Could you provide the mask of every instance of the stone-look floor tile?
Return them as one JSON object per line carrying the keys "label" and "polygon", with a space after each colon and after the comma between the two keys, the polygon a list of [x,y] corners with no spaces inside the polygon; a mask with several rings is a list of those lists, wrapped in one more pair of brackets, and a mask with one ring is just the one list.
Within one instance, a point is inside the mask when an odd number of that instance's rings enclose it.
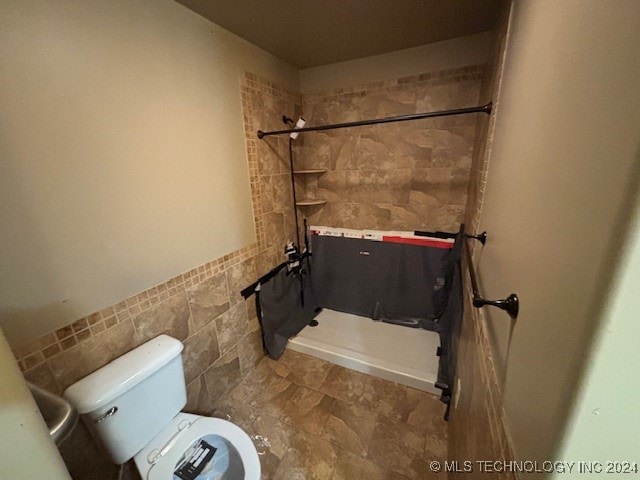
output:
{"label": "stone-look floor tile", "polygon": [[238,385],[242,379],[241,374],[240,363],[237,348],[233,348],[218,359],[204,372],[207,388],[211,401],[215,403],[220,398],[226,393],[230,391]]}
{"label": "stone-look floor tile", "polygon": [[426,436],[425,447],[425,461],[437,460],[442,462],[447,460],[447,440],[446,436],[440,435],[433,435],[431,434]]}
{"label": "stone-look floor tile", "polygon": [[[140,343],[143,343],[161,334],[166,334],[171,336],[180,340],[185,340],[189,333],[188,320],[190,314],[186,294],[180,293],[172,297],[135,316],[132,320]],[[110,328],[107,332],[111,332]]]}
{"label": "stone-look floor tile", "polygon": [[334,401],[334,399],[318,392],[301,386],[296,386],[291,395],[287,400],[284,406],[282,420],[287,423],[312,434],[319,434],[325,426]]}
{"label": "stone-look floor tile", "polygon": [[208,416],[214,411],[215,406],[208,392],[204,373],[187,385],[187,403],[184,409],[185,412]]}
{"label": "stone-look floor tile", "polygon": [[332,478],[332,480],[405,480],[408,478],[394,472],[379,466],[366,459],[345,451],[340,453]]}
{"label": "stone-look floor tile", "polygon": [[215,324],[218,336],[218,341],[221,354],[226,352],[240,341],[248,331],[248,322],[246,308],[244,304],[238,303],[216,319]]}
{"label": "stone-look floor tile", "polygon": [[363,394],[370,386],[372,377],[367,375],[334,365],[332,366],[328,375],[320,390],[321,392],[349,403],[356,403]]}
{"label": "stone-look floor tile", "polygon": [[333,445],[326,441],[306,433],[301,433],[296,434],[293,438],[290,446],[279,465],[273,477],[276,480],[330,480],[337,460],[337,449]]}
{"label": "stone-look floor tile", "polygon": [[376,425],[368,449],[367,458],[388,469],[412,479],[423,479],[426,468],[426,462],[424,458],[424,437],[413,427],[401,421],[396,421],[385,418],[381,418]]}
{"label": "stone-look floor tile", "polygon": [[[244,377],[245,378],[250,379],[255,382],[260,382],[264,380],[269,376],[277,373],[270,367],[277,362],[264,355],[261,360],[257,364],[254,368],[249,370]],[[286,379],[286,375],[278,375],[277,375]]]}
{"label": "stone-look floor tile", "polygon": [[288,351],[285,348],[285,352],[281,358],[277,360],[275,360],[269,357],[265,356],[260,360],[259,364],[259,368],[265,371],[272,371],[283,378],[287,378],[290,373],[290,366],[286,359],[286,355]]}
{"label": "stone-look floor tile", "polygon": [[284,410],[284,406],[288,397],[296,386],[287,380],[271,372],[265,374],[257,368],[248,374],[241,382],[231,393],[231,398],[235,401],[280,419]]}
{"label": "stone-look floor tile", "polygon": [[229,295],[227,285],[226,276],[223,272],[194,286],[187,290],[188,301],[191,312],[191,320],[190,331],[194,332],[211,323],[217,317],[229,309]]}
{"label": "stone-look floor tile", "polygon": [[362,398],[360,402],[363,407],[374,412],[389,418],[396,419],[400,418],[401,412],[398,407],[398,401],[405,397],[407,387],[378,378],[374,377],[372,382],[373,390],[369,392]]}
{"label": "stone-look floor tile", "polygon": [[333,405],[328,419],[320,436],[347,451],[361,456],[365,456],[377,421],[377,415],[362,408],[347,404],[337,399]]}
{"label": "stone-look floor tile", "polygon": [[282,459],[274,454],[272,451],[268,449],[259,450],[259,459],[261,467],[261,480],[269,480],[273,479]]}
{"label": "stone-look floor tile", "polygon": [[245,431],[250,436],[254,435],[253,426],[253,422],[260,416],[260,412],[256,409],[236,401],[232,398],[228,396],[224,396],[217,402],[216,407],[213,413],[213,416],[229,421],[237,425]]}
{"label": "stone-look floor tile", "polygon": [[444,419],[444,415],[446,410],[446,405],[440,401],[439,397],[428,393],[411,388],[407,388],[405,401],[401,402],[404,404],[402,408],[403,411],[402,420],[418,429],[425,435],[438,435],[446,439],[447,423]]}
{"label": "stone-look floor tile", "polygon": [[288,380],[299,385],[316,390],[320,389],[327,377],[332,366],[332,364],[323,360],[287,349],[286,349],[281,359],[284,359],[290,373],[287,377]]}
{"label": "stone-look floor tile", "polygon": [[277,468],[289,447],[297,430],[289,425],[284,423],[277,419],[268,415],[259,415],[253,422],[252,426],[253,430],[252,440],[257,449],[261,464],[262,478],[267,479],[273,478]]}
{"label": "stone-look floor tile", "polygon": [[182,354],[185,378],[187,383],[190,382],[211,365],[220,357],[217,335],[215,325],[210,324],[188,337],[184,342],[184,350]]}
{"label": "stone-look floor tile", "polygon": [[361,407],[378,414],[391,418],[401,418],[402,412],[398,410],[398,401],[406,396],[406,387],[384,380],[334,365],[320,389],[321,392],[333,397]]}
{"label": "stone-look floor tile", "polygon": [[294,393],[299,387],[296,385],[289,382],[286,389],[274,395],[270,394],[271,393],[260,394],[258,398],[258,404],[264,413],[280,419],[287,409],[287,403]]}
{"label": "stone-look floor tile", "polygon": [[294,436],[299,430],[292,426],[287,424],[276,418],[266,414],[258,414],[253,421],[252,428],[255,433],[265,440],[259,447],[266,448],[270,450],[280,458],[283,457],[290,445]]}
{"label": "stone-look floor tile", "polygon": [[132,323],[127,321],[117,325],[106,331],[100,333],[48,360],[49,365],[59,387],[63,390],[80,379],[134,348],[138,345]]}

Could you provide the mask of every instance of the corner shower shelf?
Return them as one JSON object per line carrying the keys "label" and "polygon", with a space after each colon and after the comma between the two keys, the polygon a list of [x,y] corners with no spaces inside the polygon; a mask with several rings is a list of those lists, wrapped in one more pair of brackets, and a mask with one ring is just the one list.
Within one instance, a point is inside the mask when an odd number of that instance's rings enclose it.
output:
{"label": "corner shower shelf", "polygon": [[301,199],[296,202],[296,206],[307,206],[318,205],[322,205],[327,203],[327,201],[323,199]]}
{"label": "corner shower shelf", "polygon": [[305,169],[303,170],[294,170],[293,174],[320,174],[325,173],[328,171],[325,169]]}

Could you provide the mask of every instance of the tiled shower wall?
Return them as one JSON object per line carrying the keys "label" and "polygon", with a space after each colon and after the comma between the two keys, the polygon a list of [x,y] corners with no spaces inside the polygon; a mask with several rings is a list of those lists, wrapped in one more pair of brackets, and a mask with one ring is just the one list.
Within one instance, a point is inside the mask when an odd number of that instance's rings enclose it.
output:
{"label": "tiled shower wall", "polygon": [[[295,141],[295,169],[324,169],[326,173],[297,175],[298,197],[327,200],[325,205],[299,207],[300,215],[308,218],[311,224],[362,229],[409,230],[442,230],[456,232],[464,218],[477,118],[486,114],[474,114],[306,133]],[[310,94],[303,96],[303,111],[309,125],[345,122],[473,106],[477,106],[484,66],[471,66],[393,80]]]}

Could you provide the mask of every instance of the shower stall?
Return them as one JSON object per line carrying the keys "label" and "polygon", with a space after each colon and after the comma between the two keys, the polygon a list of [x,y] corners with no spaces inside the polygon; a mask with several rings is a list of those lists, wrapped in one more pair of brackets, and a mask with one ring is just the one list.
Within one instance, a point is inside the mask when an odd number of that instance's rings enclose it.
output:
{"label": "shower stall", "polygon": [[305,328],[289,341],[288,348],[324,359],[336,364],[434,394],[442,393],[437,389],[441,334],[446,334],[444,327],[452,316],[444,314],[453,284],[447,277],[452,276],[450,261],[455,262],[451,250],[454,246],[454,239],[417,236],[412,232],[359,231],[321,227],[310,227],[312,259],[309,263],[311,280],[317,303],[323,307],[315,319],[318,323],[315,327]]}
{"label": "shower stall", "polygon": [[439,395],[448,405],[451,398],[458,334],[462,318],[462,294],[460,260],[464,237],[464,226],[460,224],[457,231],[394,230],[345,228],[329,224],[307,225],[307,214],[301,223],[298,208],[321,208],[326,202],[321,198],[304,195],[298,199],[299,176],[312,177],[327,172],[321,168],[297,168],[294,159],[294,140],[308,132],[333,130],[479,113],[490,114],[491,103],[486,105],[308,127],[302,117],[297,123],[283,115],[287,129],[256,133],[261,140],[271,136],[288,136],[290,177],[295,205],[294,211],[297,239],[284,250],[288,259],[243,290],[243,297],[255,296],[265,353],[276,360],[286,347],[345,367]]}

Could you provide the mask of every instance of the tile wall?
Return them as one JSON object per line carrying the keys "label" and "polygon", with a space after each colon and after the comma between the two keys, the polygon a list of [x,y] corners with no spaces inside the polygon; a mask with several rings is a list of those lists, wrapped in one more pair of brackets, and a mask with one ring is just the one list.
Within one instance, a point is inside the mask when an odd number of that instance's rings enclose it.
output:
{"label": "tile wall", "polygon": [[[490,344],[484,310],[472,307],[472,291],[465,257],[463,264],[464,298],[464,317],[459,342],[456,379],[456,385],[461,390],[455,390],[458,397],[450,415],[448,445],[448,458],[457,462],[483,460],[511,461],[515,459],[511,444],[508,427],[503,408],[502,386],[499,382]],[[465,218],[466,232],[479,233],[485,184],[489,173],[494,126],[499,112],[499,96],[508,35],[508,8],[505,8],[502,24],[498,29],[492,62],[487,66],[487,79],[483,82],[480,94],[480,102],[493,102],[492,115],[478,120]],[[480,478],[505,480],[517,478],[514,472],[485,473]],[[476,265],[481,245],[474,241],[472,253]],[[468,474],[450,473],[449,479],[468,478]]]}
{"label": "tile wall", "polygon": [[[59,394],[76,381],[153,337],[165,333],[181,340],[185,347],[183,355],[188,397],[187,411],[206,414],[213,411],[219,398],[234,388],[262,357],[262,347],[253,298],[244,301],[238,292],[283,260],[281,253],[285,239],[294,237],[295,228],[291,219],[293,204],[288,169],[288,146],[281,140],[258,142],[255,136],[257,125],[281,126],[276,123],[284,111],[293,116],[300,108],[300,98],[294,93],[247,73],[241,83],[247,151],[257,242],[187,272],[27,343],[14,347],[14,354],[26,379],[48,390]],[[88,439],[86,430],[81,425],[61,450],[74,478],[114,478],[114,467],[105,461]]]}
{"label": "tile wall", "polygon": [[[465,115],[307,133],[296,139],[295,169],[323,169],[326,173],[298,175],[298,197],[327,200],[325,205],[300,207],[300,214],[308,217],[311,224],[363,229],[408,230],[436,230],[457,231],[464,216],[478,117],[486,114]],[[311,94],[303,96],[303,111],[309,125],[348,122],[382,117],[477,106],[484,66],[471,66],[392,80]]]}
{"label": "tile wall", "polygon": [[282,260],[281,250],[286,239],[293,237],[295,230],[291,216],[293,205],[288,169],[288,154],[286,144],[279,139],[258,142],[255,136],[256,125],[281,126],[271,120],[278,119],[283,111],[292,115],[300,109],[300,96],[247,73],[242,80],[242,90],[247,150],[257,242],[187,272],[27,343],[14,348],[14,354],[26,379],[59,394],[72,383],[140,344],[162,333],[171,335],[185,342],[185,368],[188,382],[193,391],[193,381],[208,367],[230,356],[238,359],[237,366],[249,367],[260,350],[253,301],[242,301],[239,291]]}

